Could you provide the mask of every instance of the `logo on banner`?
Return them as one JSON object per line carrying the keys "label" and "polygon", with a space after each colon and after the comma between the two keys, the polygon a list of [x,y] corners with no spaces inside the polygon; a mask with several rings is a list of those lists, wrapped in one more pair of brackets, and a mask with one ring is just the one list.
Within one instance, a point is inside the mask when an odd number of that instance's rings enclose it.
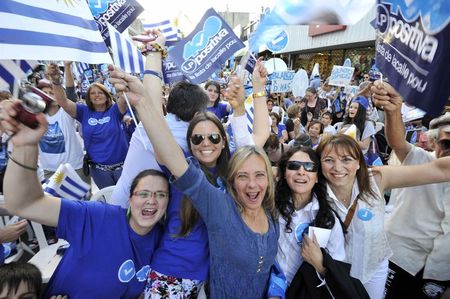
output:
{"label": "logo on banner", "polygon": [[286,30],[282,30],[273,40],[266,44],[267,48],[271,51],[273,52],[277,52],[281,51],[286,48],[287,45],[289,40]]}
{"label": "logo on banner", "polygon": [[244,47],[243,43],[234,33],[225,21],[211,7],[205,14],[200,22],[192,33],[184,39],[176,43],[173,49],[170,53],[170,56],[181,71],[191,83],[198,84],[208,79],[210,75],[220,68],[235,52]]}
{"label": "logo on banner", "polygon": [[376,44],[376,64],[383,73],[388,77],[390,82],[411,105],[418,107],[432,115],[439,115],[450,93],[450,86],[441,79],[449,76],[449,65],[450,61],[448,58],[449,42],[446,38],[450,33],[450,16],[447,12],[450,8],[448,0],[437,0],[431,5],[425,2],[417,1],[396,0],[390,1],[378,0],[376,23],[379,35]]}

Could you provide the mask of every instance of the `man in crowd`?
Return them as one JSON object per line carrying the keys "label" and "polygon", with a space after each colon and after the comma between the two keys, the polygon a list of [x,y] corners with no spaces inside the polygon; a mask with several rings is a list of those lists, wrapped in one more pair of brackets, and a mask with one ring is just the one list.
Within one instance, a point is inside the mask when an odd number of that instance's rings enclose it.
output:
{"label": "man in crowd", "polygon": [[[450,182],[397,189],[392,191],[391,199],[394,207],[392,213],[387,217],[385,225],[386,233],[394,255],[390,259],[388,280],[386,286],[386,299],[397,298],[439,298],[449,285],[450,281]],[[438,129],[438,136],[434,152],[428,152],[407,142],[405,138],[405,129],[402,121],[401,108],[403,98],[387,83],[376,82],[372,90],[375,102],[378,107],[384,108],[385,114],[385,129],[388,142],[403,165],[421,164],[450,155],[450,112],[433,120],[430,124],[430,129]]]}

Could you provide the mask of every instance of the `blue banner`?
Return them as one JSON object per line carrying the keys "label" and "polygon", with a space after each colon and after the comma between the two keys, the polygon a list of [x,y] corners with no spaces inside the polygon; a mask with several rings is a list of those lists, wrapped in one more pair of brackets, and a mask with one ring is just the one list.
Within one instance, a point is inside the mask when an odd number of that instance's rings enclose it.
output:
{"label": "blue banner", "polygon": [[221,65],[238,50],[244,47],[243,42],[235,35],[233,31],[223,19],[211,7],[205,14],[193,32],[184,39],[180,41],[176,44],[171,52],[171,56],[174,61],[179,67],[182,72],[191,83],[197,84],[207,80],[215,70],[221,69]]}
{"label": "blue banner", "polygon": [[144,11],[143,7],[135,0],[89,0],[89,7],[105,42],[110,47],[109,34],[107,23],[109,23],[115,27],[117,31],[121,33]]}
{"label": "blue banner", "polygon": [[449,39],[450,29],[449,23],[450,19],[450,0],[439,0],[433,1],[432,5],[427,1],[390,0],[390,1],[378,0],[377,11],[377,20],[378,36],[376,44],[376,65],[405,99],[409,103],[435,116],[440,114],[450,94],[450,85],[447,80],[450,76],[450,57],[449,53],[450,49]]}
{"label": "blue banner", "polygon": [[169,41],[165,43],[168,47],[168,56],[163,61],[162,69],[164,80],[166,84],[172,85],[180,81],[186,80],[186,78],[183,73],[172,58],[172,52],[174,48],[174,42]]}

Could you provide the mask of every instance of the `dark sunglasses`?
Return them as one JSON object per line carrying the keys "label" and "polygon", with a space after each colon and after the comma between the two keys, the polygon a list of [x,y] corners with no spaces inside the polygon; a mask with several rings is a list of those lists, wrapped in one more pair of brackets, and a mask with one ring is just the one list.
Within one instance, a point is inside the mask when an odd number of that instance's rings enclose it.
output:
{"label": "dark sunglasses", "polygon": [[215,144],[219,144],[221,140],[221,135],[217,133],[212,133],[205,136],[206,135],[196,134],[192,135],[190,139],[193,145],[198,145],[204,141],[206,137],[209,139],[211,143]]}
{"label": "dark sunglasses", "polygon": [[318,170],[318,166],[313,162],[292,161],[291,161],[288,161],[287,164],[287,169],[296,171],[300,169],[303,165],[304,170],[310,172],[317,172]]}
{"label": "dark sunglasses", "polygon": [[450,148],[450,139],[441,139],[443,140],[438,140],[437,142],[442,150],[449,150]]}

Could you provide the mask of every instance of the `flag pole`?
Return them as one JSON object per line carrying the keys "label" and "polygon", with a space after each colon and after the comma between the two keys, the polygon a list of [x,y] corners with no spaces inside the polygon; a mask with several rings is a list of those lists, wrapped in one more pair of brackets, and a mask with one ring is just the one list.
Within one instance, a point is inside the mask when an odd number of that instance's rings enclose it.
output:
{"label": "flag pole", "polygon": [[138,128],[138,125],[137,120],[135,116],[132,108],[128,99],[126,92],[123,92],[124,97],[128,107],[130,111],[130,113],[139,135],[141,139],[144,146],[145,150],[149,150],[148,149],[145,142],[141,132]]}

